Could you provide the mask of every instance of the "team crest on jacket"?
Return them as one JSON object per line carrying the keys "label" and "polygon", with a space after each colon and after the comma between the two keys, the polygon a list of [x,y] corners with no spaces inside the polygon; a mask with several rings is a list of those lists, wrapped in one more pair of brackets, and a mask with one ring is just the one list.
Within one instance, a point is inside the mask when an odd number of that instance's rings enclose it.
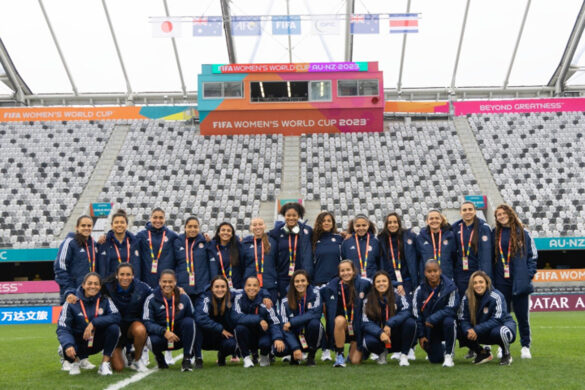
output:
{"label": "team crest on jacket", "polygon": [[365,294],[363,293],[365,292],[360,292],[359,297],[361,298],[359,299],[364,299]]}
{"label": "team crest on jacket", "polygon": [[183,303],[179,303],[178,308],[180,309],[178,310],[183,310],[184,306]]}
{"label": "team crest on jacket", "polygon": [[409,238],[407,241],[407,243],[408,245],[412,245],[413,243],[412,239]]}
{"label": "team crest on jacket", "polygon": [[484,235],[483,237],[482,235],[482,241],[487,242],[488,240],[488,236]]}
{"label": "team crest on jacket", "polygon": [[372,251],[373,247],[372,249],[372,246],[368,246],[368,251]]}
{"label": "team crest on jacket", "polygon": [[331,240],[332,242],[336,242],[336,238],[333,237]]}
{"label": "team crest on jacket", "polygon": [[311,309],[312,307],[312,303],[310,303],[307,305],[308,309]]}
{"label": "team crest on jacket", "polygon": [[488,307],[484,307],[483,312],[485,314],[487,314],[489,310]]}
{"label": "team crest on jacket", "polygon": [[98,310],[98,314],[101,315],[103,315],[104,311],[103,308],[99,308]]}
{"label": "team crest on jacket", "polygon": [[137,250],[135,250],[135,256],[139,256],[139,251]]}
{"label": "team crest on jacket", "polygon": [[200,247],[198,248],[204,248],[204,244],[202,243],[201,242],[198,246]]}
{"label": "team crest on jacket", "polygon": [[444,240],[443,243],[443,245],[448,245],[448,240]]}
{"label": "team crest on jacket", "polygon": [[308,234],[309,232],[308,233],[308,229],[305,228],[303,231],[304,231],[304,234]]}
{"label": "team crest on jacket", "polygon": [[351,246],[350,249],[350,250],[354,250],[357,248],[355,246]]}
{"label": "team crest on jacket", "polygon": [[165,242],[168,242],[169,238],[165,236]]}

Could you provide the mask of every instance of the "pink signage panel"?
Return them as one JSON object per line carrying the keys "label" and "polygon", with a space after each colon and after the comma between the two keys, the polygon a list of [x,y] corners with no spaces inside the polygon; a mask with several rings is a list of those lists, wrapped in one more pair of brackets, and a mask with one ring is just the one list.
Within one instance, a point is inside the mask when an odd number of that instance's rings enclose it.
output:
{"label": "pink signage panel", "polygon": [[585,111],[585,98],[565,98],[561,99],[530,99],[508,100],[473,101],[457,102],[453,103],[456,116],[471,114],[509,113],[547,112],[562,112]]}
{"label": "pink signage panel", "polygon": [[585,311],[585,294],[532,294],[530,297],[530,311],[536,312],[541,311]]}
{"label": "pink signage panel", "polygon": [[0,294],[9,294],[32,293],[46,293],[59,292],[59,288],[58,284],[54,281],[16,281],[12,282],[0,282]]}

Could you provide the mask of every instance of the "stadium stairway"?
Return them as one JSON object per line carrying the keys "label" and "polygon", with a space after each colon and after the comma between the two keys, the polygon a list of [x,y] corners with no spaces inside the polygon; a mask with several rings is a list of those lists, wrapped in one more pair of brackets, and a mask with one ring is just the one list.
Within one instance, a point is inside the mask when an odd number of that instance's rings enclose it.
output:
{"label": "stadium stairway", "polygon": [[108,178],[127,135],[130,129],[129,125],[117,125],[114,129],[94,170],[88,184],[81,195],[61,233],[59,238],[64,239],[68,233],[75,230],[76,221],[79,216],[87,213],[90,203],[95,202],[103,188]]}
{"label": "stadium stairway", "polygon": [[461,143],[463,147],[472,170],[482,193],[476,195],[483,195],[487,196],[487,211],[486,215],[487,221],[490,225],[494,225],[496,220],[492,217],[496,206],[505,202],[504,201],[497,187],[489,168],[486,163],[466,117],[461,116],[454,118],[454,123]]}

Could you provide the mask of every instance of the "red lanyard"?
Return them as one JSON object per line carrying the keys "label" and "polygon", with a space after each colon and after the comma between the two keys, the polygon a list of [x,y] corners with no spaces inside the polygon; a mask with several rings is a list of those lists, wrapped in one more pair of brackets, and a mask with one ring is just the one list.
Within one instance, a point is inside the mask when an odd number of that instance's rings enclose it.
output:
{"label": "red lanyard", "polygon": [[[389,244],[391,256],[392,256],[393,268],[396,269],[395,254],[394,256],[393,246],[392,242],[391,235],[389,235]],[[398,256],[398,269],[402,268],[401,267],[400,256],[399,247],[397,252]]]}
{"label": "red lanyard", "polygon": [[[112,239],[113,244],[115,249],[117,253],[118,258],[118,262],[121,263],[122,262],[121,255],[116,243],[115,239]],[[129,262],[130,260],[130,243],[129,238],[126,238],[127,250],[127,257],[126,262]]]}
{"label": "red lanyard", "polygon": [[435,292],[435,290],[433,290],[426,300],[424,302],[421,308],[421,312],[423,312],[426,306],[430,300],[433,296]]}
{"label": "red lanyard", "polygon": [[221,268],[223,276],[227,279],[230,280],[232,275],[232,270],[230,266],[229,273],[229,279],[228,276],[226,274],[224,266],[223,259],[219,245],[216,245],[217,250]]}
{"label": "red lanyard", "polygon": [[86,240],[86,243],[85,241],[86,251],[87,255],[90,269],[91,272],[95,272],[95,245],[93,239],[92,242],[92,254],[93,256],[90,255],[89,248]]}
{"label": "red lanyard", "polygon": [[467,250],[465,250],[465,249],[463,237],[463,222],[460,226],[460,238],[461,242],[462,252],[463,257],[469,257],[470,250],[471,246],[472,239],[474,234],[474,231],[472,230],[470,235]]}
{"label": "red lanyard", "polygon": [[[89,325],[89,321],[84,304],[82,299],[79,299],[80,304],[83,314],[85,320]],[[94,318],[97,318],[99,309],[100,298],[98,297],[96,302],[96,306],[94,316]]]}
{"label": "red lanyard", "polygon": [[193,249],[196,240],[194,239],[192,244],[190,248],[189,248],[188,244],[188,240],[186,237],[185,243],[186,257],[187,269],[188,273],[194,273],[194,262]]}
{"label": "red lanyard", "polygon": [[351,320],[349,315],[348,314],[345,296],[343,284],[343,281],[340,281],[340,286],[342,298],[343,306],[346,320],[348,323],[353,323],[354,314],[353,305],[352,303],[351,312]]}
{"label": "red lanyard", "polygon": [[169,309],[167,299],[166,299],[163,294],[163,301],[165,305],[166,319],[166,323],[167,331],[171,330],[169,331],[173,332],[174,330],[175,314],[175,296],[173,292],[172,299],[172,316],[169,322]]}
{"label": "red lanyard", "polygon": [[511,251],[511,246],[509,241],[508,245],[507,256],[507,260],[504,258],[501,241],[502,234],[501,230],[499,234],[499,240],[498,238],[499,244],[499,248],[501,260],[505,268],[508,265],[510,261]]}
{"label": "red lanyard", "polygon": [[254,243],[254,251],[255,261],[256,273],[262,273],[263,275],[264,257],[264,244],[262,240],[261,241],[261,262],[259,267],[258,260],[256,238],[253,239]]}
{"label": "red lanyard", "polygon": [[155,261],[155,259],[152,244],[151,230],[148,231],[149,237],[149,244],[152,262],[158,262],[161,256],[164,244],[165,243],[166,231],[163,232],[163,234],[161,242],[157,256]]}
{"label": "red lanyard", "polygon": [[441,256],[442,234],[442,230],[439,230],[438,257],[437,256],[437,249],[435,241],[434,233],[432,231],[430,232],[432,240],[433,245],[434,259],[438,261],[438,262],[440,266]]}
{"label": "red lanyard", "polygon": [[370,239],[370,235],[368,232],[367,235],[366,245],[365,252],[365,260],[362,264],[362,258],[361,251],[357,234],[355,234],[355,240],[359,259],[360,265],[360,271],[361,273],[365,272],[367,268],[368,256],[369,243]]}
{"label": "red lanyard", "polygon": [[298,240],[298,234],[295,235],[294,250],[293,252],[291,235],[289,234],[288,238],[289,244],[289,266],[293,266],[293,269],[296,262],[296,256]]}
{"label": "red lanyard", "polygon": [[[299,307],[299,315],[302,315],[306,308],[306,304],[307,294],[306,291],[303,299],[303,303],[302,307],[300,301],[298,305]],[[343,287],[342,288],[343,290]]]}

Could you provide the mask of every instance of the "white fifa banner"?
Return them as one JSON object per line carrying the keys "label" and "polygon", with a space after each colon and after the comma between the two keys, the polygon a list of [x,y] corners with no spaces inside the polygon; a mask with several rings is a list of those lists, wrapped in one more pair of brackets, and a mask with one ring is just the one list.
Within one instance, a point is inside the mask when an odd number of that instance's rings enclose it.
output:
{"label": "white fifa banner", "polygon": [[181,18],[174,18],[170,17],[168,18],[151,18],[150,22],[152,26],[152,36],[155,38],[165,38],[182,37],[182,22]]}

